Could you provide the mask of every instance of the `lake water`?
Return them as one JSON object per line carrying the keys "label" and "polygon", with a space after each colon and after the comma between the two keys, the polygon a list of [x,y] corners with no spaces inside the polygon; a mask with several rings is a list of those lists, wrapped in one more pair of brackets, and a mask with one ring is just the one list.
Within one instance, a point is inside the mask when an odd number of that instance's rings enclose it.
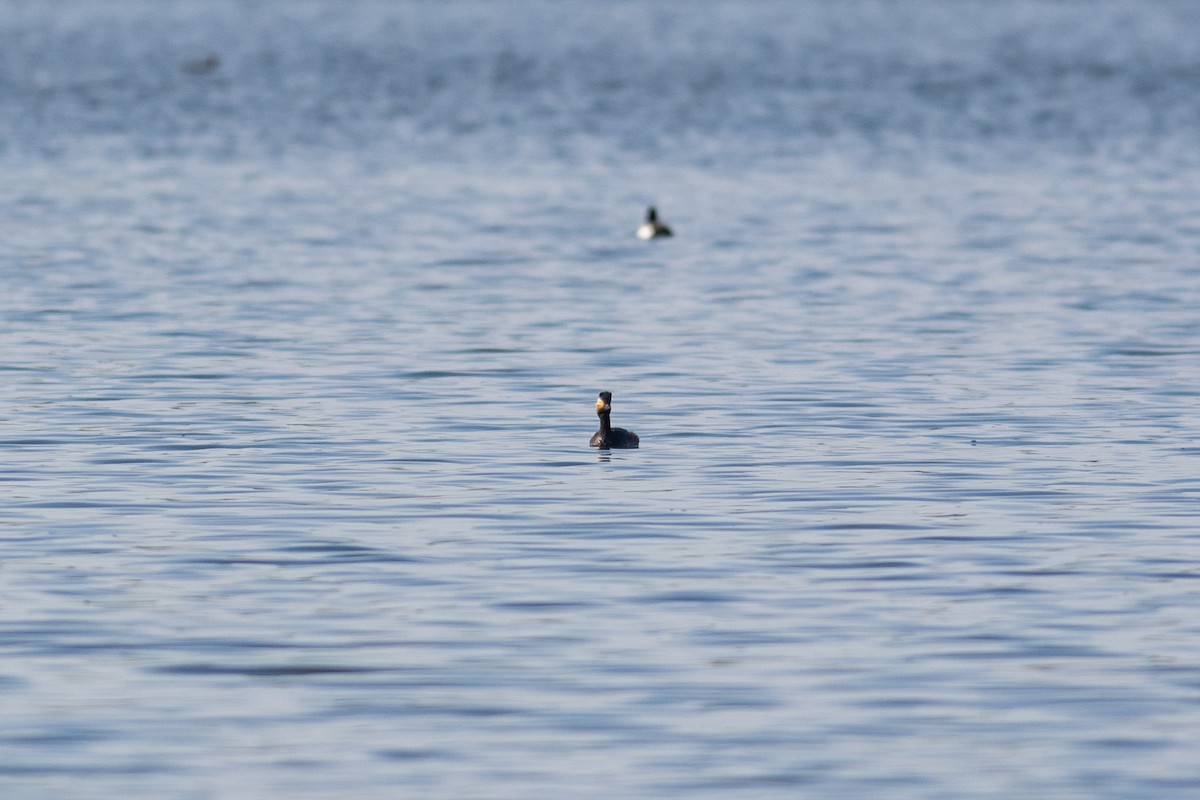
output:
{"label": "lake water", "polygon": [[[1195,798],[1200,781],[1200,8],[1185,2],[369,2],[1,2],[0,26],[0,778],[4,798]],[[614,422],[641,435],[638,451],[589,449],[598,391],[614,392]],[[677,236],[643,243],[632,234],[652,202]]]}

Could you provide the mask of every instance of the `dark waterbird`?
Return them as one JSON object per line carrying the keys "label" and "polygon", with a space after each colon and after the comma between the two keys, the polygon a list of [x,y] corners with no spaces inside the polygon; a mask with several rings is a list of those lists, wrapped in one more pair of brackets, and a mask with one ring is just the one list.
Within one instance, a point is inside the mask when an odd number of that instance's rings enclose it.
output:
{"label": "dark waterbird", "polygon": [[190,75],[199,76],[210,74],[219,68],[221,63],[219,57],[215,55],[208,55],[206,57],[185,62],[181,67],[182,71]]}
{"label": "dark waterbird", "polygon": [[608,449],[631,449],[639,447],[639,437],[633,432],[620,428],[612,428],[610,419],[612,394],[602,390],[596,402],[596,409],[600,422],[600,428],[590,440],[590,446]]}

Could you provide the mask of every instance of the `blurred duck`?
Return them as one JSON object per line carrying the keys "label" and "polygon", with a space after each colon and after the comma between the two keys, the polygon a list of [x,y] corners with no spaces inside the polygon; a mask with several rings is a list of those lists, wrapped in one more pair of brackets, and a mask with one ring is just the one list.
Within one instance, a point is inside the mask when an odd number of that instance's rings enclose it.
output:
{"label": "blurred duck", "polygon": [[657,212],[655,206],[650,206],[647,212],[645,222],[637,229],[636,234],[639,239],[648,240],[656,238],[673,236],[672,230],[666,225],[658,220]]}

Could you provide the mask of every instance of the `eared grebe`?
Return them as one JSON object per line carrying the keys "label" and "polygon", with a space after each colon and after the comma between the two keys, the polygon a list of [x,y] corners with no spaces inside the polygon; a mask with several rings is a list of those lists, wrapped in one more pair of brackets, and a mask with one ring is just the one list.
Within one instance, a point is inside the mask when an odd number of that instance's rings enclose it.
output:
{"label": "eared grebe", "polygon": [[668,237],[673,235],[671,229],[666,225],[658,220],[656,208],[652,205],[648,210],[646,216],[646,221],[637,229],[636,234],[639,239],[646,240],[663,237]]}
{"label": "eared grebe", "polygon": [[608,449],[631,449],[639,447],[639,437],[633,432],[620,428],[613,428],[610,421],[611,405],[611,392],[604,391],[600,392],[596,404],[596,409],[600,422],[600,428],[590,441],[590,446]]}

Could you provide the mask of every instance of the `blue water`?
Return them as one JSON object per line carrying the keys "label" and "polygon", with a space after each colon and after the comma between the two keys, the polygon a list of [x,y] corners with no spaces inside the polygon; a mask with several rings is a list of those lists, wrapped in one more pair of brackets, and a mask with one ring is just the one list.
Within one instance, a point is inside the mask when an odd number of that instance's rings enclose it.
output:
{"label": "blue water", "polygon": [[[389,2],[0,2],[0,669],[0,793],[6,798],[1130,798],[1194,798],[1200,790],[1200,360],[1200,8],[1185,2]],[[640,450],[603,452],[588,447],[598,390],[614,392],[614,422],[640,434]],[[677,236],[640,243],[632,234],[653,202]]]}

